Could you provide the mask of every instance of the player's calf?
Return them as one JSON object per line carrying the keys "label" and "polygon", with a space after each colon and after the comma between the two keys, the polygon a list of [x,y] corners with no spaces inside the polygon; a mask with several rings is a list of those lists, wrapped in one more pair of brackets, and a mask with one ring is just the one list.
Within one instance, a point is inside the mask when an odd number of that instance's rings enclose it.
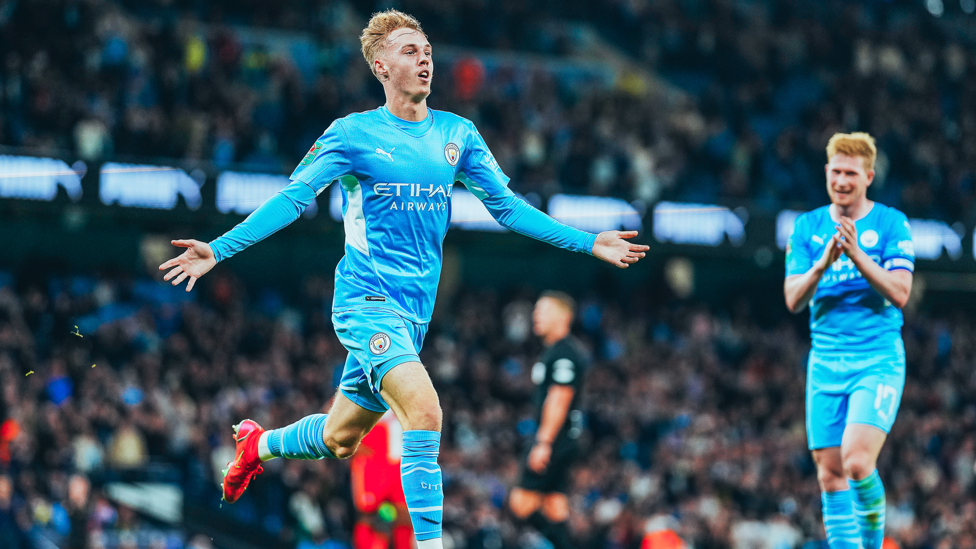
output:
{"label": "player's calf", "polygon": [[860,529],[862,540],[863,549],[880,549],[882,545],[885,527],[886,497],[882,482],[876,470],[862,479],[849,481],[853,498],[853,505]]}
{"label": "player's calf", "polygon": [[312,414],[286,427],[269,431],[263,436],[260,445],[262,458],[281,457],[292,459],[319,459],[336,457],[326,444],[323,435],[326,422],[329,417],[325,414]]}
{"label": "player's calf", "polygon": [[851,491],[848,486],[844,471],[840,447],[831,447],[813,450],[812,454],[817,467],[817,474],[822,493],[822,508],[824,525],[830,549],[860,549],[860,529],[854,513]]}
{"label": "player's calf", "polygon": [[441,410],[436,392],[423,365],[418,362],[407,362],[389,371],[382,381],[381,395],[392,408],[404,429],[401,460],[401,480],[407,505],[418,544],[418,549],[441,549],[443,505],[443,487],[441,470],[437,462],[439,451],[441,420]]}

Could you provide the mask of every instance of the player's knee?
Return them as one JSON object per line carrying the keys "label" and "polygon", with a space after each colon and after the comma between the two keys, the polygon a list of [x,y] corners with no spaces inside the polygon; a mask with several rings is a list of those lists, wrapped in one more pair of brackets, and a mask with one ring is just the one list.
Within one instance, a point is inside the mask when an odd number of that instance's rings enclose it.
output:
{"label": "player's knee", "polygon": [[408,417],[406,423],[410,425],[404,425],[405,430],[423,430],[440,432],[442,427],[442,411],[438,401],[436,399],[432,401],[421,401],[414,404],[408,413]]}
{"label": "player's knee", "polygon": [[325,435],[325,439],[326,445],[337,459],[347,459],[353,456],[358,448],[361,441],[366,433],[348,429]]}
{"label": "player's knee", "polygon": [[334,447],[330,446],[330,449],[333,453],[337,459],[343,460],[351,458],[355,453],[358,448],[358,444],[353,445],[337,445]]}
{"label": "player's knee", "polygon": [[817,467],[817,479],[822,491],[829,492],[842,491],[847,489],[846,480],[844,476],[844,471],[821,465]]}
{"label": "player's knee", "polygon": [[516,517],[523,520],[530,516],[532,513],[538,509],[539,503],[537,495],[522,489],[514,489],[511,494],[509,500],[509,507]]}
{"label": "player's knee", "polygon": [[858,480],[864,479],[874,471],[875,467],[875,460],[865,451],[855,451],[844,455],[843,463],[844,473],[847,478]]}
{"label": "player's knee", "polygon": [[546,496],[542,503],[542,511],[546,518],[552,522],[562,522],[568,519],[569,515],[569,510],[568,499],[562,494]]}

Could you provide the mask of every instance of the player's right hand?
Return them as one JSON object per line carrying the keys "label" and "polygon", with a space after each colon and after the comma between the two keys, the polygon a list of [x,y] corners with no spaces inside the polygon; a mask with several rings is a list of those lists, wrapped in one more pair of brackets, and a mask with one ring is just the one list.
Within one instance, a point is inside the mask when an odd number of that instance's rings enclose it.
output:
{"label": "player's right hand", "polygon": [[175,246],[187,249],[184,253],[160,265],[158,270],[172,269],[164,276],[164,280],[169,280],[176,276],[172,283],[175,287],[188,278],[190,278],[185,291],[190,292],[197,279],[205,274],[215,266],[217,262],[212,249],[208,243],[190,239],[191,240],[174,240],[170,242]]}
{"label": "player's right hand", "polygon": [[626,240],[638,236],[638,231],[606,231],[598,234],[593,244],[592,255],[619,268],[626,268],[631,264],[635,263],[645,256],[645,252],[649,250],[649,246],[632,243]]}
{"label": "player's right hand", "polygon": [[820,268],[824,271],[838,259],[842,253],[842,247],[840,234],[836,233],[829,241],[818,263]]}
{"label": "player's right hand", "polygon": [[543,473],[549,465],[552,449],[551,444],[537,442],[532,448],[528,457],[528,465],[531,470],[539,474]]}

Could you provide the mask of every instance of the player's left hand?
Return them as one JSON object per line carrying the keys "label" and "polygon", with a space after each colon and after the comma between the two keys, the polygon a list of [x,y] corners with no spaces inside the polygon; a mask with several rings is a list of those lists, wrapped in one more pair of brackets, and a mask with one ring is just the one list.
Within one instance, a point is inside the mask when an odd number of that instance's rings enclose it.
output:
{"label": "player's left hand", "polygon": [[552,449],[551,445],[546,443],[536,442],[536,443],[531,450],[528,459],[528,466],[533,471],[540,474],[545,471],[550,461]]}
{"label": "player's left hand", "polygon": [[626,268],[631,264],[635,263],[645,256],[645,252],[649,250],[649,246],[632,243],[626,240],[638,236],[638,231],[606,231],[600,233],[595,240],[592,251],[592,255],[602,260],[621,268]]}
{"label": "player's left hand", "polygon": [[843,237],[840,242],[841,248],[844,254],[853,259],[855,255],[861,252],[858,243],[858,233],[854,221],[850,218],[845,216],[840,218],[840,224],[836,227],[839,235]]}

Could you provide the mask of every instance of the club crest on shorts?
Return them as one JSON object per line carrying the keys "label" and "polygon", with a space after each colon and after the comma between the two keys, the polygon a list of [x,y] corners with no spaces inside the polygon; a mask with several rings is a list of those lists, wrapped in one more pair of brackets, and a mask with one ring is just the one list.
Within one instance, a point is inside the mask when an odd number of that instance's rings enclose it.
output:
{"label": "club crest on shorts", "polygon": [[460,154],[459,149],[457,145],[453,143],[448,143],[445,147],[444,153],[447,160],[451,166],[456,166],[459,160]]}
{"label": "club crest on shorts", "polygon": [[389,348],[391,344],[391,337],[384,333],[376,333],[369,339],[369,348],[372,353],[378,355],[385,353]]}

